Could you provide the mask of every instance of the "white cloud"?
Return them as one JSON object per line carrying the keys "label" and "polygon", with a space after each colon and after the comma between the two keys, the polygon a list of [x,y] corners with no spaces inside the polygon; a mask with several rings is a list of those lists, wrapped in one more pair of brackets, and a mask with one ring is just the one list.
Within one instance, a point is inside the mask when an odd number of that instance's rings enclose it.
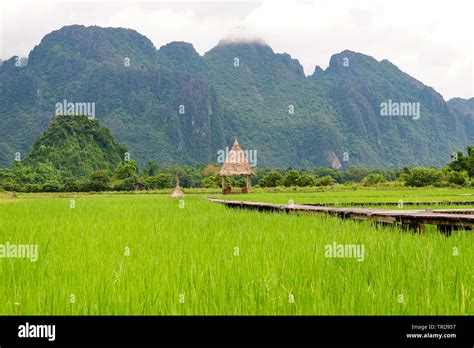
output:
{"label": "white cloud", "polygon": [[386,58],[411,75],[439,91],[447,99],[454,96],[473,97],[473,73],[472,64],[474,50],[471,0],[459,0],[455,2],[446,0],[351,0],[277,1],[273,0],[251,1],[176,1],[172,2],[154,1],[131,2],[125,1],[102,2],[86,1],[76,2],[13,0],[0,2],[0,57],[4,59],[16,54],[24,56],[38,43],[44,35],[65,25],[75,24],[94,25],[132,28],[151,39],[157,47],[172,41],[189,41],[202,54],[213,47],[222,38],[261,38],[277,52],[286,52],[299,59],[308,75],[313,72],[315,65],[326,67],[332,54],[348,49],[368,54],[380,60]]}

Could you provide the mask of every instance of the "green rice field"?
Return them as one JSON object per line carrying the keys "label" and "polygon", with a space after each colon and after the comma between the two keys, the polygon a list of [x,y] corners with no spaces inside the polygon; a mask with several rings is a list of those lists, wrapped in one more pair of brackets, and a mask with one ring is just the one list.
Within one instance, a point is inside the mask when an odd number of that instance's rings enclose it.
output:
{"label": "green rice field", "polygon": [[[334,218],[232,209],[206,200],[207,196],[224,197],[217,194],[187,194],[182,200],[170,198],[167,194],[76,194],[46,195],[24,194],[12,199],[0,199],[0,243],[38,245],[38,259],[0,257],[0,315],[430,315],[474,315],[474,235],[472,231],[457,231],[448,237],[430,228],[423,234],[400,231],[397,227],[376,227],[369,221],[359,222]],[[224,196],[229,199],[282,203],[394,202],[400,201],[474,200],[473,190],[461,189],[387,190],[359,189],[355,190],[332,190],[312,192],[258,193]],[[326,246],[334,243],[364,246],[363,260],[353,257],[326,257]],[[434,208],[472,208],[474,205],[458,206],[440,205]],[[403,209],[422,209],[431,207],[422,205]]]}

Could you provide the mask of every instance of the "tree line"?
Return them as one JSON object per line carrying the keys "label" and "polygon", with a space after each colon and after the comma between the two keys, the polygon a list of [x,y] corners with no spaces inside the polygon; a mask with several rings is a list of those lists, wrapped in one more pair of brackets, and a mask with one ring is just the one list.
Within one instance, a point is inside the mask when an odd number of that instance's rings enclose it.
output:
{"label": "tree line", "polygon": [[[69,171],[62,171],[47,163],[32,164],[16,161],[10,167],[0,169],[0,186],[3,190],[17,192],[68,192],[115,191],[170,189],[174,186],[177,176],[183,188],[219,188],[221,184],[218,172],[220,168],[218,164],[210,164],[190,166],[183,166],[167,164],[160,165],[154,161],[147,162],[141,169],[135,161],[125,161],[120,163],[112,170],[105,169],[92,171],[87,175],[79,177],[73,177]],[[252,185],[259,187],[307,187],[330,186],[338,184],[356,184],[364,186],[371,186],[388,184],[413,187],[433,186],[437,187],[448,186],[467,186],[472,185],[474,176],[474,146],[468,146],[466,155],[460,151],[453,153],[453,161],[443,168],[405,168],[397,170],[384,170],[380,169],[372,170],[362,167],[350,167],[344,171],[321,167],[309,169],[288,168],[284,169],[256,168],[252,177]],[[245,187],[245,177],[227,177],[227,183],[234,187]]]}

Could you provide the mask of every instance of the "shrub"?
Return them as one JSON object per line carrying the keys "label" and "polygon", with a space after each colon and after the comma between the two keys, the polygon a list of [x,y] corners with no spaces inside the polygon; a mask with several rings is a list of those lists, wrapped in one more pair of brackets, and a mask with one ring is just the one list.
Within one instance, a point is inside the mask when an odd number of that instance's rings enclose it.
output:
{"label": "shrub", "polygon": [[219,176],[217,175],[212,175],[206,177],[201,180],[201,185],[206,188],[219,188],[221,185],[221,180]]}
{"label": "shrub", "polygon": [[108,185],[110,181],[110,178],[108,174],[107,170],[97,170],[99,171],[95,171],[90,174],[89,185],[89,189],[93,191],[104,191],[108,189],[109,187]]}
{"label": "shrub", "polygon": [[441,170],[434,168],[415,168],[408,170],[408,172],[404,174],[403,173],[403,177],[407,186],[420,187],[426,186],[430,185],[437,186],[441,185],[443,178],[443,174]]}
{"label": "shrub", "polygon": [[469,177],[467,172],[465,171],[452,171],[448,172],[447,177],[448,182],[455,185],[464,186],[469,182]]}
{"label": "shrub", "polygon": [[127,162],[123,162],[118,165],[114,172],[114,177],[117,179],[122,180],[128,178],[134,177],[137,173],[137,163],[134,161],[131,161]]}
{"label": "shrub", "polygon": [[362,183],[363,186],[371,186],[376,185],[382,183],[386,181],[384,176],[382,174],[374,172],[369,174],[363,178]]}
{"label": "shrub", "polygon": [[282,182],[283,185],[287,187],[294,186],[298,186],[298,183],[300,179],[300,173],[296,170],[290,170],[286,176],[284,178]]}
{"label": "shrub", "polygon": [[171,188],[173,185],[173,180],[171,174],[161,173],[155,176],[147,177],[143,180],[146,189],[158,189]]}
{"label": "shrub", "polygon": [[72,178],[68,178],[64,180],[64,186],[63,188],[65,192],[82,192],[89,191],[89,183],[87,182]]}
{"label": "shrub", "polygon": [[258,184],[262,187],[276,187],[280,185],[283,179],[283,178],[282,174],[278,171],[272,171],[269,173],[260,180]]}
{"label": "shrub", "polygon": [[156,175],[157,181],[158,179],[159,184],[158,188],[170,188],[174,187],[175,183],[174,182],[175,180],[171,174],[163,173]]}
{"label": "shrub", "polygon": [[297,181],[297,185],[301,187],[315,186],[316,180],[312,175],[306,174],[302,174]]}
{"label": "shrub", "polygon": [[318,186],[331,186],[335,185],[336,181],[332,176],[326,175],[328,176],[324,176],[315,180],[315,185]]}
{"label": "shrub", "polygon": [[137,182],[137,177],[135,176],[133,177],[131,177],[116,181],[113,188],[118,191],[130,191],[134,190],[134,186]]}
{"label": "shrub", "polygon": [[6,191],[22,191],[22,186],[13,179],[11,178],[9,178],[5,180],[2,186],[2,188]]}
{"label": "shrub", "polygon": [[56,180],[47,180],[41,187],[41,191],[46,192],[61,192],[63,187],[62,186],[60,182]]}
{"label": "shrub", "polygon": [[42,190],[42,186],[39,184],[25,184],[24,189],[25,192],[40,192]]}

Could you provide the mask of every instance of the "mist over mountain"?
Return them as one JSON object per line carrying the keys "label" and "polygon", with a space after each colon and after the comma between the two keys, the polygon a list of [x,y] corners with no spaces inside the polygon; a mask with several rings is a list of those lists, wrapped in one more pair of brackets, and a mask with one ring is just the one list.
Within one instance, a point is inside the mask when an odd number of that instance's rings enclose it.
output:
{"label": "mist over mountain", "polygon": [[[290,167],[330,166],[336,160],[344,166],[355,165],[386,168],[443,165],[450,161],[450,154],[474,142],[474,101],[455,98],[446,103],[439,93],[400,70],[387,60],[378,61],[364,54],[346,51],[333,55],[326,70],[316,67],[312,76],[305,76],[301,64],[287,54],[276,53],[266,43],[222,41],[203,56],[199,55],[190,43],[172,42],[157,50],[149,39],[133,30],[118,28],[87,27],[75,25],[64,27],[45,36],[31,52],[26,66],[16,66],[16,56],[6,60],[0,68],[0,165],[5,166],[12,162],[17,151],[26,155],[55,113],[55,104],[64,102],[95,103],[95,112],[102,125],[108,127],[120,143],[127,147],[132,158],[141,163],[152,159],[160,163],[193,164],[217,161],[217,151],[229,146],[236,135],[244,149],[258,150],[258,166]],[[394,104],[413,108],[408,115],[397,115]],[[382,105],[390,106],[391,115],[382,115]]]}

